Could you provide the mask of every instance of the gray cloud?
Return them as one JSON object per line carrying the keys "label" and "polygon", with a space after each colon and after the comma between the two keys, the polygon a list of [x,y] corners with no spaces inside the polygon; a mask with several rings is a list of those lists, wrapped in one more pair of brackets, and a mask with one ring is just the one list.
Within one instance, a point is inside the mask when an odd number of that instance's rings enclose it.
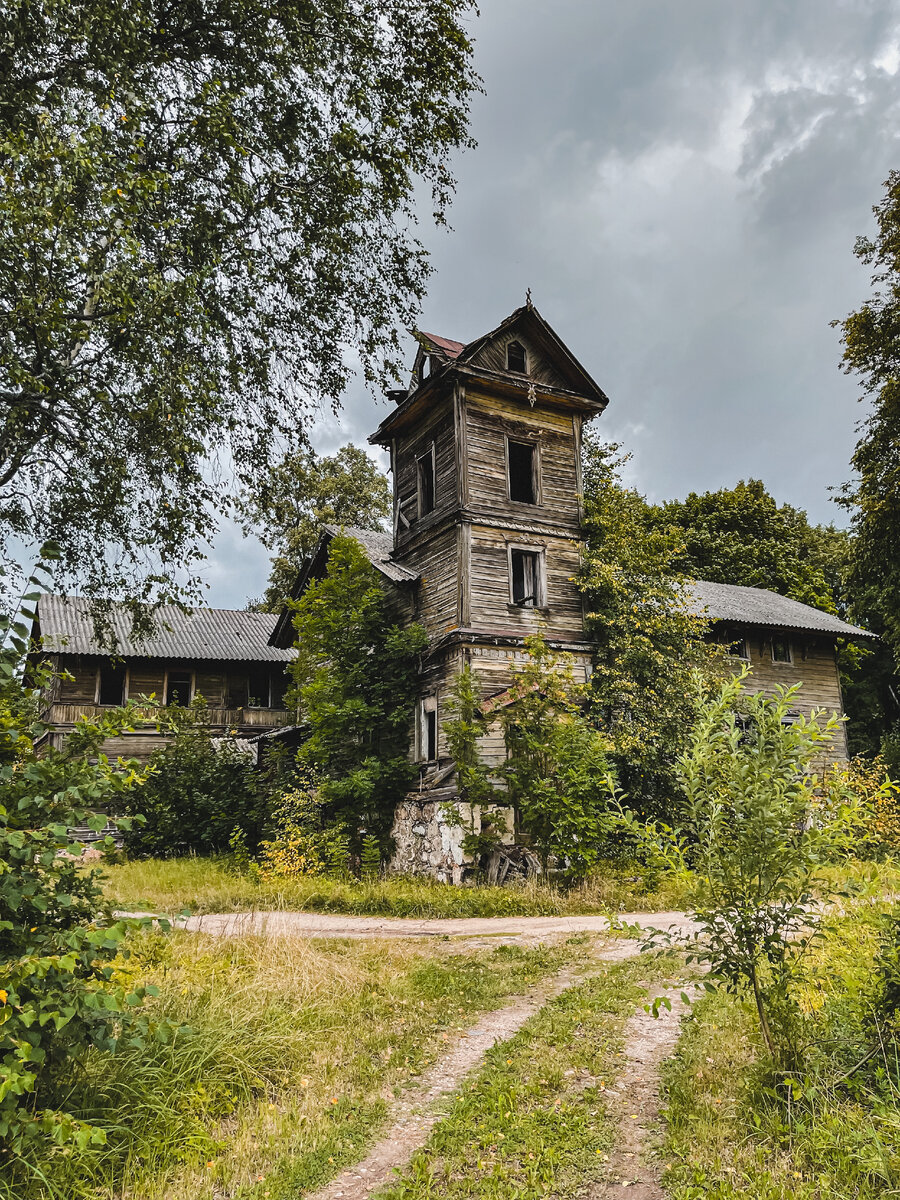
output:
{"label": "gray cloud", "polygon": [[[894,0],[747,0],[736,6],[713,0],[554,0],[487,0],[475,25],[478,64],[487,90],[473,108],[473,131],[480,145],[460,161],[452,231],[427,235],[436,272],[421,324],[465,341],[496,325],[532,288],[537,305],[612,398],[601,428],[633,451],[632,480],[655,499],[723,485],[751,475],[763,478],[778,497],[806,507],[816,520],[842,519],[828,498],[828,487],[846,479],[859,410],[855,382],[840,374],[838,336],[828,323],[856,306],[869,289],[865,271],[851,255],[855,235],[871,229],[871,209],[897,156],[900,49],[900,5]],[[323,449],[366,438],[386,408],[354,387],[340,422],[324,421],[314,435]],[[216,564],[240,549],[232,533],[218,545],[210,577],[210,602],[239,604],[262,585]],[[245,543],[246,566],[262,561]]]}

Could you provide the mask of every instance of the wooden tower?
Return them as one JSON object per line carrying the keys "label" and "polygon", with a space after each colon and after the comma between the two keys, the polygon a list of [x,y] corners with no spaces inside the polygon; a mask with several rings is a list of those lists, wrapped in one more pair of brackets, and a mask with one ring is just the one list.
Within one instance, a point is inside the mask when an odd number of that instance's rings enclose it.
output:
{"label": "wooden tower", "polygon": [[441,808],[454,797],[453,773],[442,732],[443,704],[455,673],[468,661],[480,678],[483,697],[502,692],[511,683],[510,662],[521,656],[523,639],[541,627],[553,647],[571,653],[582,671],[589,664],[591,648],[585,640],[581,596],[573,582],[580,556],[582,424],[604,411],[607,397],[530,303],[511,314],[498,328],[467,345],[422,332],[409,391],[391,393],[396,407],[369,440],[390,449],[394,491],[393,561],[419,577],[412,616],[426,627],[429,643],[420,677],[413,755],[420,764],[420,789],[409,797],[395,829],[400,868],[457,877],[462,858],[457,841],[441,820]]}

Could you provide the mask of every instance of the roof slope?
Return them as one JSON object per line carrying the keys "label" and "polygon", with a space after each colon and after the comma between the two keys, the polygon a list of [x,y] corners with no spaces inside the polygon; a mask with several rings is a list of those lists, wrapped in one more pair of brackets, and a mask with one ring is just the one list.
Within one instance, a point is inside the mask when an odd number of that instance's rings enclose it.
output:
{"label": "roof slope", "polygon": [[342,527],[334,525],[324,525],[324,530],[332,537],[342,535],[351,537],[358,541],[369,560],[376,569],[386,577],[394,582],[401,583],[415,582],[419,577],[418,573],[390,559],[393,548],[393,536],[388,533],[353,527]]}
{"label": "roof slope", "polygon": [[836,636],[874,638],[873,633],[847,623],[833,615],[766,589],[695,580],[690,583],[691,609],[695,614],[710,619],[830,634]]}
{"label": "roof slope", "polygon": [[[275,648],[267,643],[277,621],[276,614],[201,608],[186,611],[172,606],[161,607],[155,612],[156,632],[144,640],[131,640],[132,617],[125,606],[114,606],[109,617],[121,657],[246,661],[251,662],[287,662],[294,658],[295,650]],[[95,638],[90,600],[46,594],[38,602],[38,618],[44,651],[100,655],[109,654],[109,648],[102,647]]]}
{"label": "roof slope", "polygon": [[420,331],[420,337],[426,339],[436,347],[441,350],[450,358],[457,358],[466,347],[466,344],[424,331]]}

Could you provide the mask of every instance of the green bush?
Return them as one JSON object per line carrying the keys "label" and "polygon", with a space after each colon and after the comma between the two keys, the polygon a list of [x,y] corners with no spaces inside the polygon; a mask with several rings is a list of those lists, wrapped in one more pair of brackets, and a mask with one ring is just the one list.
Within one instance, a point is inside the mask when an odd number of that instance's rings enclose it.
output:
{"label": "green bush", "polygon": [[107,822],[104,810],[114,809],[141,781],[131,762],[110,763],[101,751],[103,741],[129,727],[130,714],[127,708],[79,723],[60,749],[37,745],[47,730],[38,717],[38,685],[49,683],[48,673],[37,668],[30,687],[22,685],[20,670],[28,645],[26,625],[0,616],[0,632],[7,639],[0,653],[0,1176],[16,1177],[31,1156],[42,1153],[47,1141],[58,1146],[102,1143],[106,1135],[65,1109],[71,1078],[91,1047],[113,1052],[121,1045],[139,1045],[148,1031],[131,1015],[141,1004],[147,989],[123,987],[114,980],[112,962],[121,952],[126,923],[114,920],[100,888],[98,872],[84,870],[78,858],[83,847],[69,840],[68,829],[85,824],[100,830]]}
{"label": "green bush", "polygon": [[187,854],[228,853],[231,837],[239,830],[250,853],[255,851],[265,833],[269,818],[265,782],[258,772],[253,759],[236,744],[213,744],[210,738],[206,709],[202,702],[196,702],[188,708],[168,710],[165,716],[174,735],[169,743],[151,756],[147,781],[132,806],[146,818],[143,825],[126,834],[126,847],[130,853],[160,856]]}

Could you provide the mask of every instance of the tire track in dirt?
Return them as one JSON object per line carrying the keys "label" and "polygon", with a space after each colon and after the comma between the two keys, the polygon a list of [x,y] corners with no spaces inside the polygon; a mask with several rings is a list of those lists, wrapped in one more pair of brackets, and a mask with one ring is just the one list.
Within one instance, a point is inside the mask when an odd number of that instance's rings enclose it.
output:
{"label": "tire track in dirt", "polygon": [[[353,1167],[346,1169],[322,1188],[309,1196],[307,1200],[364,1200],[392,1179],[395,1171],[404,1168],[417,1150],[424,1145],[432,1128],[444,1117],[437,1102],[457,1090],[467,1075],[481,1064],[489,1048],[510,1038],[549,1001],[589,977],[591,972],[567,967],[548,983],[517,999],[506,1007],[484,1015],[475,1027],[463,1034],[449,1052],[424,1075],[415,1087],[407,1089],[400,1098],[390,1102],[389,1127],[365,1157]],[[623,940],[595,948],[594,958],[605,963],[625,961],[639,953],[638,942]]]}

